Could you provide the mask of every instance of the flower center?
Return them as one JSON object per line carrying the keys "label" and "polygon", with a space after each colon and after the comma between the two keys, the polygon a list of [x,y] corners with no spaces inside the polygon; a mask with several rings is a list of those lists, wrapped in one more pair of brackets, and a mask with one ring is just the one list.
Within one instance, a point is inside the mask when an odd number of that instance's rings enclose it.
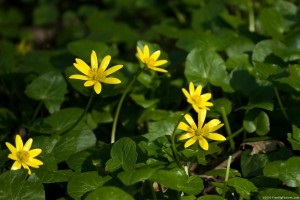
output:
{"label": "flower center", "polygon": [[154,66],[156,61],[153,59],[152,60],[149,56],[149,58],[145,58],[145,63],[148,67],[149,68],[155,67]]}
{"label": "flower center", "polygon": [[29,155],[28,151],[25,151],[21,150],[17,152],[17,156],[20,162],[22,163],[26,163],[29,159],[30,155]]}
{"label": "flower center", "polygon": [[202,100],[201,96],[197,95],[193,95],[192,98],[193,102],[198,106],[200,107],[202,102]]}
{"label": "flower center", "polygon": [[202,136],[203,134],[203,132],[201,128],[199,128],[195,131],[195,135],[198,136]]}
{"label": "flower center", "polygon": [[92,80],[98,81],[102,82],[106,77],[105,73],[99,70],[99,71],[96,69],[91,69],[89,75],[89,76],[91,79]]}

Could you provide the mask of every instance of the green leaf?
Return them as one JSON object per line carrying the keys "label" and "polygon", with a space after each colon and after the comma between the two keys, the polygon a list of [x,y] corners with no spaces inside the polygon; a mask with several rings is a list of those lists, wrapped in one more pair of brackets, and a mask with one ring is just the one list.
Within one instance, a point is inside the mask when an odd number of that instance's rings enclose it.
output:
{"label": "green leaf", "polygon": [[189,194],[197,195],[198,194],[203,190],[203,182],[201,178],[199,176],[195,175],[191,176],[187,176],[187,175],[184,170],[175,168],[174,168],[170,170],[158,170],[151,176],[150,180],[155,181],[167,187],[168,188],[183,192]]}
{"label": "green leaf", "polygon": [[39,100],[43,102],[50,113],[52,113],[59,110],[61,105],[64,100],[64,96],[67,92],[67,85],[63,76],[59,73],[52,71],[51,71],[40,76],[35,79],[28,85],[27,86],[25,92],[27,96],[35,100]]}
{"label": "green leaf", "polygon": [[300,130],[297,126],[293,125],[292,124],[293,133],[288,133],[288,140],[291,144],[293,148],[293,150],[300,150]]}
{"label": "green leaf", "polygon": [[220,114],[222,114],[222,110],[224,109],[226,115],[229,115],[231,113],[232,109],[232,103],[229,99],[225,98],[220,98],[216,99],[212,101],[213,105],[211,112],[212,111],[216,111]]}
{"label": "green leaf", "polygon": [[244,69],[236,68],[231,73],[231,75],[230,84],[235,91],[240,92],[245,95],[248,96],[250,95],[252,91],[255,91],[258,87],[258,85],[254,76],[251,75],[248,71]]}
{"label": "green leaf", "polygon": [[43,122],[42,129],[41,131],[44,133],[49,133],[49,134],[54,132],[56,133],[60,133],[69,128],[78,120],[80,116],[83,112],[83,109],[79,108],[66,108],[54,113],[51,115],[45,118],[44,118]]}
{"label": "green leaf", "polygon": [[137,158],[138,155],[136,150],[136,146],[135,142],[132,139],[125,137],[120,139],[115,143],[113,144],[110,155],[111,159],[108,160],[106,164],[106,170],[112,172],[120,168],[121,166],[125,171],[129,170],[131,170],[134,168]]}
{"label": "green leaf", "polygon": [[256,192],[258,191],[257,187],[254,184],[248,180],[243,178],[237,177],[235,177],[228,180],[227,184],[232,187],[235,188],[236,192],[240,194],[242,198],[246,199],[250,199],[251,195],[251,193]]}
{"label": "green leaf", "polygon": [[68,169],[66,170],[62,170],[52,171],[45,169],[42,168],[38,170],[35,170],[36,175],[40,180],[41,182],[46,183],[53,183],[64,182],[68,182],[71,177],[72,177],[74,173],[73,171]]}
{"label": "green leaf", "polygon": [[196,85],[200,85],[205,86],[209,83],[213,85],[221,87],[225,91],[230,91],[231,89],[228,82],[228,75],[225,64],[222,58],[216,52],[212,51],[202,50],[199,48],[194,48],[188,55],[186,61],[186,67],[184,73],[188,81],[192,82]]}
{"label": "green leaf", "polygon": [[96,138],[93,132],[85,126],[83,126],[74,129],[66,134],[58,137],[59,139],[57,143],[55,145],[53,149],[53,153],[58,162],[63,161],[69,158],[69,156],[73,154],[94,146],[96,143]]}
{"label": "green leaf", "polygon": [[285,197],[289,199],[295,199],[299,198],[299,194],[298,194],[294,192],[283,189],[277,188],[267,188],[269,189],[265,189],[259,192],[258,197],[259,200],[265,200],[267,196],[268,197],[271,197],[275,199],[276,198]]}
{"label": "green leaf", "polygon": [[197,198],[197,200],[224,200],[224,198],[220,196],[214,195],[207,195]]}
{"label": "green leaf", "polygon": [[126,186],[132,185],[141,181],[149,179],[152,175],[157,169],[158,168],[138,168],[140,169],[135,169],[127,171],[124,171],[118,174],[118,178],[124,183],[122,184],[128,185]]}
{"label": "green leaf", "polygon": [[80,199],[88,192],[96,189],[101,186],[111,178],[109,177],[103,177],[99,176],[97,172],[93,171],[89,172],[86,172],[78,174],[73,176],[68,183],[67,188],[68,193],[72,198],[76,199]]}
{"label": "green leaf", "polygon": [[168,116],[165,117],[165,118],[155,122],[149,122],[148,125],[149,128],[148,133],[143,135],[143,137],[147,138],[149,141],[153,141],[158,138],[164,136],[168,135],[172,135],[173,132],[176,127],[175,127],[178,122],[179,119],[183,117],[182,116],[181,113],[177,112],[176,113],[170,112]]}
{"label": "green leaf", "polygon": [[278,79],[279,82],[283,84],[287,84],[288,85],[298,92],[300,91],[300,81],[299,83],[300,77],[300,65],[296,64],[298,65],[292,65],[288,66],[288,68],[289,76]]}
{"label": "green leaf", "polygon": [[149,100],[145,99],[145,98],[144,94],[132,94],[134,93],[130,94],[130,96],[135,102],[136,103],[144,108],[148,108],[153,106],[159,102],[159,99],[151,99]]}
{"label": "green leaf", "polygon": [[281,12],[273,8],[264,8],[262,9],[261,9],[258,17],[261,27],[260,27],[266,35],[270,36],[277,39],[281,39],[283,38],[283,34],[285,30],[285,26]]}
{"label": "green leaf", "polygon": [[24,199],[38,200],[45,199],[45,194],[43,185],[38,179],[34,178],[34,177],[33,173],[30,178],[26,180],[26,178],[28,175],[28,171],[23,169],[19,170],[15,170],[3,172],[0,176],[0,199],[9,199],[13,200]]}
{"label": "green leaf", "polygon": [[268,158],[267,154],[262,154],[248,155],[248,151],[246,151],[242,154],[241,159],[241,171],[244,177],[256,176],[262,174],[262,171],[265,166],[268,162],[269,161]]}
{"label": "green leaf", "polygon": [[267,134],[270,130],[270,124],[268,114],[263,111],[255,110],[251,110],[247,112],[245,118],[243,122],[243,125],[246,131],[251,132],[249,133],[256,131],[257,134],[262,136]]}
{"label": "green leaf", "polygon": [[54,24],[58,18],[58,12],[57,7],[51,4],[44,4],[37,6],[34,11],[33,15],[34,19],[34,24],[38,26]]}
{"label": "green leaf", "polygon": [[101,187],[89,193],[85,199],[88,200],[125,200],[134,200],[134,198],[124,191],[116,187],[108,186],[104,186],[106,187]]}
{"label": "green leaf", "polygon": [[104,43],[97,41],[96,41],[85,39],[81,40],[77,40],[70,43],[69,43],[67,47],[69,51],[79,58],[83,60],[88,64],[90,63],[91,55],[93,49],[96,52],[98,60],[98,62],[100,61],[107,55],[115,56],[117,53],[117,51],[112,48],[109,47]]}
{"label": "green leaf", "polygon": [[265,176],[271,177],[273,178],[277,178],[283,182],[286,185],[290,187],[299,187],[300,185],[300,167],[299,165],[300,161],[300,157],[292,157],[285,161],[277,161],[270,163],[266,165],[263,171]]}
{"label": "green leaf", "polygon": [[[226,169],[215,169],[205,172],[205,175],[212,176],[220,176],[225,177],[226,175]],[[237,176],[240,177],[241,175],[239,171],[234,169],[230,169],[229,172],[229,177],[233,177]]]}

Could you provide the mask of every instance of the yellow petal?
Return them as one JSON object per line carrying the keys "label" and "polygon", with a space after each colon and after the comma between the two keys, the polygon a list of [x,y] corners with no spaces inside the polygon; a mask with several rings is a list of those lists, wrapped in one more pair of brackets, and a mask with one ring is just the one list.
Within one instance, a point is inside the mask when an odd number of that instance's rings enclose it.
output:
{"label": "yellow petal", "polygon": [[142,62],[144,63],[144,56],[142,51],[137,45],[137,56],[141,61]]}
{"label": "yellow petal", "polygon": [[32,158],[27,162],[26,163],[27,165],[33,167],[37,168],[40,166],[38,165],[43,165],[43,162],[37,159],[33,158]]}
{"label": "yellow petal", "polygon": [[225,141],[226,139],[223,135],[216,133],[210,133],[205,136],[205,137],[212,140],[221,141]]}
{"label": "yellow petal", "polygon": [[28,152],[31,158],[32,156],[32,158],[38,156],[42,151],[42,149],[33,149]]}
{"label": "yellow petal", "polygon": [[101,62],[100,66],[100,70],[103,71],[105,71],[109,64],[110,63],[111,57],[112,56],[108,55],[106,56],[105,56]]}
{"label": "yellow petal", "polygon": [[200,96],[202,91],[202,86],[200,85],[198,85],[194,93],[194,95],[196,95]]}
{"label": "yellow petal", "polygon": [[79,71],[86,75],[88,75],[90,70],[90,68],[83,60],[77,58],[75,59],[76,61],[77,62],[73,64]]}
{"label": "yellow petal", "polygon": [[143,51],[144,58],[149,58],[150,57],[150,53],[148,45],[145,45]]}
{"label": "yellow petal", "polygon": [[95,84],[97,82],[93,80],[89,80],[85,82],[84,85],[85,87],[89,87]]}
{"label": "yellow petal", "polygon": [[190,139],[184,144],[185,149],[186,148],[187,148],[192,145],[197,141],[197,137],[194,137]]}
{"label": "yellow petal", "polygon": [[20,162],[16,161],[15,161],[12,166],[11,169],[11,170],[15,170],[20,169],[22,165],[21,164]]}
{"label": "yellow petal", "polygon": [[16,154],[9,154],[8,157],[9,158],[13,160],[18,160],[18,158]]}
{"label": "yellow petal", "polygon": [[32,145],[33,140],[31,138],[29,139],[28,139],[23,148],[24,151],[29,151]]}
{"label": "yellow petal", "polygon": [[5,143],[7,147],[11,152],[12,154],[16,154],[17,153],[17,149],[11,144],[7,142]]}
{"label": "yellow petal", "polygon": [[198,112],[198,127],[199,129],[202,128],[205,120],[207,111],[204,109],[200,109]]}
{"label": "yellow petal", "polygon": [[177,129],[185,131],[189,131],[190,130],[190,126],[189,126],[185,123],[184,122],[180,122],[177,128]]}
{"label": "yellow petal", "polygon": [[117,65],[115,66],[114,66],[110,68],[105,71],[106,76],[107,76],[117,71],[123,67],[123,65]]}
{"label": "yellow petal", "polygon": [[111,77],[107,77],[109,78],[105,78],[102,82],[104,83],[111,84],[118,84],[122,82],[119,80],[119,79]]}
{"label": "yellow petal", "polygon": [[207,140],[205,138],[201,137],[200,139],[199,137],[199,144],[202,149],[207,150],[208,150],[209,146]]}
{"label": "yellow petal", "polygon": [[197,128],[197,126],[194,121],[192,117],[188,114],[187,114],[184,116],[186,120],[191,127],[192,129],[196,130]]}
{"label": "yellow petal", "polygon": [[186,97],[186,98],[190,99],[191,97],[187,90],[184,88],[182,88],[182,91]]}
{"label": "yellow petal", "polygon": [[223,126],[223,124],[221,124],[220,120],[216,119],[212,119],[214,120],[211,120],[207,123],[204,125],[208,127],[209,132],[213,132],[217,130]]}
{"label": "yellow petal", "polygon": [[169,71],[166,70],[161,68],[153,67],[149,67],[149,69],[160,72],[164,72],[165,73]]}
{"label": "yellow petal", "polygon": [[91,68],[96,70],[97,68],[98,70],[98,61],[97,56],[95,51],[93,49],[91,56]]}
{"label": "yellow petal", "polygon": [[202,101],[206,101],[210,100],[212,96],[211,93],[206,93],[202,95],[201,96]]}
{"label": "yellow petal", "polygon": [[189,85],[189,92],[191,96],[193,96],[195,89],[193,82],[190,82]]}
{"label": "yellow petal", "polygon": [[17,152],[18,151],[23,150],[23,143],[22,139],[20,135],[16,135],[15,139],[16,147]]}
{"label": "yellow petal", "polygon": [[88,77],[88,76],[76,74],[74,75],[72,75],[68,78],[73,79],[86,80],[90,79]]}
{"label": "yellow petal", "polygon": [[163,65],[167,63],[169,61],[165,60],[157,60],[159,61],[155,61],[154,65],[155,67]]}
{"label": "yellow petal", "polygon": [[152,59],[156,61],[159,57],[161,53],[160,50],[158,50],[154,52],[150,57]]}
{"label": "yellow petal", "polygon": [[97,94],[101,94],[100,93],[102,89],[102,86],[100,82],[96,82],[94,85],[94,90]]}
{"label": "yellow petal", "polygon": [[188,139],[196,135],[193,133],[188,132],[184,134],[179,137],[178,140],[183,140]]}

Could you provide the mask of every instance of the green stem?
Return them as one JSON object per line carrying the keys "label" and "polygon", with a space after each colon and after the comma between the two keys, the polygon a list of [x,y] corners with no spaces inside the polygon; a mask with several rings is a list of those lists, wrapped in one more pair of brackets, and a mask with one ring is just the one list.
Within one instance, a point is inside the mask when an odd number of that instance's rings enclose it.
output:
{"label": "green stem", "polygon": [[255,4],[251,1],[253,0],[248,0],[249,12],[248,19],[249,17],[248,21],[249,19],[249,31],[251,32],[255,32],[255,18],[253,4]]}
{"label": "green stem", "polygon": [[116,132],[117,124],[118,120],[122,105],[124,101],[126,96],[130,90],[136,80],[138,75],[139,75],[142,70],[143,69],[139,69],[136,73],[135,75],[123,93],[121,97],[117,106],[117,107],[114,118],[113,123],[111,135],[111,143],[113,143],[115,142]]}
{"label": "green stem", "polygon": [[274,87],[275,94],[279,105],[280,109],[281,110],[283,115],[287,121],[289,120],[288,116],[285,110],[283,105],[278,91],[276,87]]}
{"label": "green stem", "polygon": [[242,131],[243,133],[244,128],[242,127],[236,131],[225,139],[228,140],[229,140],[240,134]]}
{"label": "green stem", "polygon": [[224,185],[222,197],[225,199],[226,192],[227,188],[227,182],[229,178],[230,165],[231,165],[232,156],[230,155],[228,159],[226,170],[225,178],[224,183]]}
{"label": "green stem", "polygon": [[227,114],[226,116],[225,108],[223,107],[221,107],[221,112],[225,127],[227,134],[229,138],[229,141],[230,147],[233,151],[235,148],[235,144],[231,136],[232,134],[229,122],[228,121]]}
{"label": "green stem", "polygon": [[38,104],[38,105],[35,110],[31,120],[32,123],[36,118],[42,107],[43,103],[41,100]]}
{"label": "green stem", "polygon": [[175,143],[176,136],[175,133],[179,124],[182,120],[183,119],[185,114],[188,113],[191,108],[191,106],[189,106],[183,113],[174,127],[173,131],[171,135],[171,143],[174,159],[175,157],[175,161],[179,168],[182,168],[181,163],[180,163],[178,154]]}
{"label": "green stem", "polygon": [[63,132],[57,133],[61,135],[66,133],[73,129],[76,125],[80,122],[87,112],[93,100],[95,93],[93,92],[90,97],[88,102],[85,108],[85,109],[79,117],[75,123],[73,123],[70,127],[65,130],[61,131]]}

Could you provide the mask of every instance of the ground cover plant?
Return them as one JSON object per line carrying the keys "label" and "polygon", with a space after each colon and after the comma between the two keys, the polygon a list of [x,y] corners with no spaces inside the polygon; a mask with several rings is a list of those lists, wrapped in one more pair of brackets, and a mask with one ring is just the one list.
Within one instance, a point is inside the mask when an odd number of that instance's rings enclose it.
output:
{"label": "ground cover plant", "polygon": [[0,2],[0,191],[0,199],[99,199],[103,200],[160,199],[200,200],[245,199],[300,199],[300,103],[300,3],[296,0],[171,0],[167,1],[149,0],[104,0],[58,1],[12,0]]}

